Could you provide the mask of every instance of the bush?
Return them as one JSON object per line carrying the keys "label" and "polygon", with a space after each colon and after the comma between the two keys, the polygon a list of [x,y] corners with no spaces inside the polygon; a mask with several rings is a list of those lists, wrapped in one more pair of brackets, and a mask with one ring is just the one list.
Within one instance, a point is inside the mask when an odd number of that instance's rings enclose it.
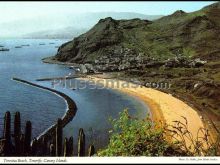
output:
{"label": "bush", "polygon": [[128,111],[126,110],[120,113],[120,117],[118,120],[114,119],[113,121],[111,118],[111,122],[113,126],[113,130],[109,132],[111,132],[111,134],[110,141],[106,149],[103,150],[98,152],[98,156],[143,156],[141,155],[148,156],[160,156],[164,155],[164,152],[169,148],[169,144],[164,140],[163,131],[163,129],[159,128],[155,128],[151,120],[148,119],[144,120],[140,120],[132,118],[128,115]]}
{"label": "bush", "polygon": [[[150,118],[143,120],[139,120],[135,118],[130,117],[127,110],[121,112],[119,119],[109,119],[112,124],[113,128],[109,131],[111,135],[107,148],[98,151],[97,155],[100,156],[208,156],[212,156],[217,154],[217,146],[219,146],[219,143],[212,143],[207,139],[208,135],[206,131],[204,138],[198,137],[194,139],[187,129],[187,125],[180,122],[173,122],[178,125],[172,126],[171,125],[172,129],[168,129],[169,126],[165,127],[154,125]],[[193,144],[187,147],[185,138],[189,138],[187,136],[191,137],[190,139]],[[202,141],[200,140],[205,140],[209,147],[207,150],[201,145]],[[176,138],[169,141],[173,141],[169,143],[167,139],[172,138]],[[169,134],[172,137],[167,138]],[[195,147],[192,151],[191,147]]]}

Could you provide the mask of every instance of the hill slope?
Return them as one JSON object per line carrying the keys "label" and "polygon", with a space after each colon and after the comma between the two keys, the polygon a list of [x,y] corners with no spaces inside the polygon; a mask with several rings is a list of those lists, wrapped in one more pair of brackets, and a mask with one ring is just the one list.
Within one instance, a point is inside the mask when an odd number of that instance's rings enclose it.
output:
{"label": "hill slope", "polygon": [[220,56],[219,50],[220,46],[220,36],[218,35],[220,31],[220,12],[219,3],[207,7],[192,13],[186,13],[182,11],[177,11],[171,15],[163,17],[153,22],[139,19],[125,20],[115,20],[109,17],[105,19],[101,19],[93,28],[86,33],[74,39],[73,41],[61,46],[57,54],[56,59],[62,61],[86,63],[87,62],[94,63],[96,59],[106,56],[114,57],[112,50],[116,51],[115,55],[118,56],[118,51],[128,49],[133,52],[134,57],[138,54],[143,53],[145,57],[151,57],[160,60],[175,57],[180,55],[190,57],[192,56],[213,61],[217,60]]}
{"label": "hill slope", "polygon": [[201,112],[201,115],[205,115],[207,123],[213,122],[216,129],[220,132],[220,41],[220,3],[218,2],[195,12],[189,13],[182,11],[177,11],[170,15],[166,16],[154,21],[150,21],[138,19],[124,20],[116,20],[109,17],[101,20],[92,28],[87,32],[75,38],[71,41],[62,45],[55,56],[44,60],[47,61],[52,61],[86,64],[87,70],[92,71],[97,71],[112,72],[112,76],[116,78],[122,78],[130,81],[137,80],[144,84],[151,82],[169,82],[173,86],[169,89],[159,89],[174,94],[194,106]]}

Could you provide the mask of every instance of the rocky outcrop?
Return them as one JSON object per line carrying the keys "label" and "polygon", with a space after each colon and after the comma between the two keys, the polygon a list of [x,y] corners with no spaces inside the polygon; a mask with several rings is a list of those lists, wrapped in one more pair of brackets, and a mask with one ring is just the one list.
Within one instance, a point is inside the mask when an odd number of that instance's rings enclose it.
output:
{"label": "rocky outcrop", "polygon": [[89,63],[93,62],[99,58],[100,57],[104,56],[108,56],[115,53],[111,51],[113,51],[118,48],[119,44],[121,46],[124,39],[124,29],[132,29],[136,28],[141,27],[150,23],[150,21],[143,21],[139,19],[127,20],[123,20],[117,21],[109,17],[105,19],[102,19],[90,30],[86,33],[76,38],[71,42],[65,44],[60,47],[56,56],[56,59],[60,61],[65,61],[83,63]]}
{"label": "rocky outcrop", "polygon": [[176,58],[178,57],[175,58],[166,60],[164,66],[167,67],[198,67],[202,66],[208,62],[206,61],[204,61],[199,58],[198,58],[191,60],[184,58]]}

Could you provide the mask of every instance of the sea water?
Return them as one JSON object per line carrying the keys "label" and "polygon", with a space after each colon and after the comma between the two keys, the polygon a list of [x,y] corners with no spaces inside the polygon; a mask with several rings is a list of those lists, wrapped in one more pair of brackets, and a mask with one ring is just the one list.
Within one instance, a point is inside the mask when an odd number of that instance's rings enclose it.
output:
{"label": "sea water", "polygon": [[[11,80],[12,77],[20,78],[52,88],[52,82],[48,81],[44,82],[37,82],[36,79],[48,77],[58,77],[66,75],[73,71],[68,66],[53,64],[46,64],[41,61],[42,58],[55,55],[57,51],[57,47],[68,40],[31,39],[4,39],[0,40],[0,45],[10,49],[10,51],[0,52],[0,131],[1,137],[3,132],[4,113],[9,110],[12,115],[12,125],[15,112],[17,111],[21,112],[22,130],[24,130],[25,122],[29,119],[32,123],[33,130],[32,135],[35,138],[57,121],[57,118],[61,118],[65,113],[67,106],[64,100],[53,93],[20,83]],[[79,89],[73,90],[67,87],[65,88],[58,86],[54,88],[68,95],[76,102],[77,108],[77,112],[74,118],[64,129],[64,136],[68,137],[73,136],[76,144],[77,136],[79,128],[83,128],[86,134],[87,146],[91,143],[95,144],[96,149],[105,147],[109,138],[108,132],[111,127],[109,120],[110,117],[116,118],[119,116],[119,112],[127,108],[130,114],[134,115],[140,118],[146,117],[148,109],[142,102],[135,98],[114,90],[108,89],[90,89],[89,86],[84,89]],[[17,46],[24,45],[29,44],[29,46],[24,46],[21,48],[14,48]],[[71,81],[78,81],[76,80],[68,80]]]}

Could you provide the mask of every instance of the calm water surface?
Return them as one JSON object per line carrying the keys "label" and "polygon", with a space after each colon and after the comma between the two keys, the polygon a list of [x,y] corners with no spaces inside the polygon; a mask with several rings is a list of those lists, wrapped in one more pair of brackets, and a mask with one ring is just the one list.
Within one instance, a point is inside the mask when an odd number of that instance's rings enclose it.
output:
{"label": "calm water surface", "polygon": [[[57,118],[62,117],[66,110],[66,105],[64,100],[53,93],[19,83],[11,80],[12,77],[17,77],[34,82],[37,78],[61,76],[66,75],[73,71],[65,66],[53,64],[45,64],[41,62],[42,58],[56,54],[57,48],[54,47],[66,42],[66,40],[38,40],[26,39],[13,40],[0,40],[0,45],[3,45],[11,50],[8,52],[0,52],[0,132],[2,136],[4,112],[9,111],[13,114],[17,111],[21,111],[22,125],[23,127],[26,120],[32,120],[33,130],[33,137],[36,137],[46,129],[56,122]],[[74,118],[64,129],[64,136],[74,136],[75,140],[76,140],[79,128],[84,128],[87,139],[87,145],[90,143],[94,143],[97,149],[103,147],[107,144],[108,138],[108,132],[110,125],[108,121],[109,117],[118,117],[118,113],[128,107],[130,114],[143,118],[147,115],[147,107],[140,101],[133,97],[131,97],[114,90],[104,89],[94,89],[92,90],[88,87],[84,89],[72,90],[68,88],[63,88],[57,85],[56,89],[63,92],[72,98],[77,103],[78,110]],[[40,84],[51,88],[51,82],[36,82]],[[14,48],[17,46],[28,44],[31,46],[25,46],[21,48]],[[44,43],[46,45],[40,45],[40,43]],[[78,80],[70,80],[74,82]]]}

